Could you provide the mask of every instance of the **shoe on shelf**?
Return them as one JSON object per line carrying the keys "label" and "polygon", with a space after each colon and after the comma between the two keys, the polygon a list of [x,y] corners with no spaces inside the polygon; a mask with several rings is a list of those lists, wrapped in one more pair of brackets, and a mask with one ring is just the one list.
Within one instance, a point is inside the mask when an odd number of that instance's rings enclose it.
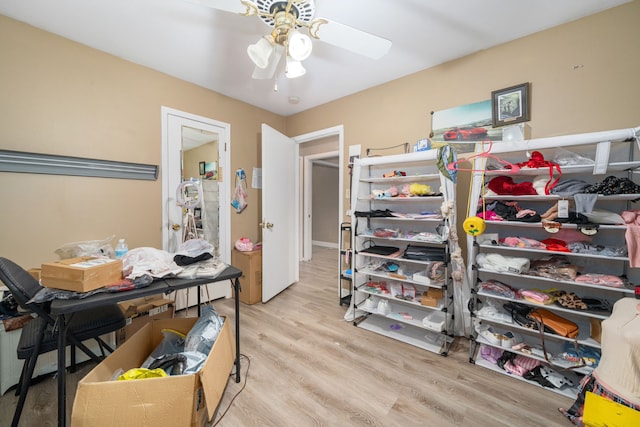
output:
{"label": "shoe on shelf", "polygon": [[377,310],[379,299],[375,297],[371,296],[364,302],[364,307],[366,310],[373,311]]}
{"label": "shoe on shelf", "polygon": [[487,325],[480,325],[477,329],[478,336],[479,335],[489,343],[493,345],[502,346],[502,335],[494,331],[493,328]]}
{"label": "shoe on shelf", "polygon": [[510,331],[507,332],[501,335],[501,346],[505,348],[511,348],[516,344],[517,344],[523,341],[522,340],[521,336]]}

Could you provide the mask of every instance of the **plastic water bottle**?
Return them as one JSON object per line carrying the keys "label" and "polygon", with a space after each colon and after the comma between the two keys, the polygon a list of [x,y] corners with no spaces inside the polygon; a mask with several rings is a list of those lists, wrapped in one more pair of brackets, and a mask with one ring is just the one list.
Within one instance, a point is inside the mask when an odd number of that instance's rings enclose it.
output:
{"label": "plastic water bottle", "polygon": [[115,249],[115,255],[116,259],[121,259],[128,251],[128,246],[124,239],[119,239]]}

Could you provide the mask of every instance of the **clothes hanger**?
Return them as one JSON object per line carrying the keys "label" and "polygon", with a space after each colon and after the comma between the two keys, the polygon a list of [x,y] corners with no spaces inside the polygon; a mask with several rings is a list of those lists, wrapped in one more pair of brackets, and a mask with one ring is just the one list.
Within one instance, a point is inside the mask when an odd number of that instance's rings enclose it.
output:
{"label": "clothes hanger", "polygon": [[518,173],[520,170],[520,166],[513,164],[494,155],[490,154],[493,142],[490,140],[482,140],[483,147],[485,142],[489,143],[488,149],[480,153],[477,153],[465,158],[460,159],[446,165],[446,169],[450,170],[478,172],[485,172],[485,169],[462,168],[458,167],[458,163],[466,161],[471,161],[472,159],[481,158],[487,159],[490,158],[495,160],[499,163],[505,166],[505,170],[500,170],[500,172],[509,173]]}

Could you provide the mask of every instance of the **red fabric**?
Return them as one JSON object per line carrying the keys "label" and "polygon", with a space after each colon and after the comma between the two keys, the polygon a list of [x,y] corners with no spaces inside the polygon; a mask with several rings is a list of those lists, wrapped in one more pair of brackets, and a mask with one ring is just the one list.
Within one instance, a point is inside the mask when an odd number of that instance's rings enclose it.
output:
{"label": "red fabric", "polygon": [[532,182],[515,183],[511,177],[507,176],[497,176],[488,183],[488,188],[495,193],[499,195],[537,195],[537,193]]}
{"label": "red fabric", "polygon": [[562,240],[553,238],[548,238],[543,240],[540,242],[546,245],[546,249],[550,251],[567,252],[571,252],[567,246],[566,242]]}
{"label": "red fabric", "polygon": [[[529,168],[533,169],[540,168],[549,168],[549,174],[550,178],[545,187],[545,194],[548,195],[550,194],[550,190],[557,184],[559,180],[562,175],[562,172],[559,164],[551,161],[545,160],[543,155],[539,151],[535,151],[531,153],[531,158],[526,162],[518,163],[517,166],[524,168]],[[554,167],[560,175],[554,181],[553,179]]]}

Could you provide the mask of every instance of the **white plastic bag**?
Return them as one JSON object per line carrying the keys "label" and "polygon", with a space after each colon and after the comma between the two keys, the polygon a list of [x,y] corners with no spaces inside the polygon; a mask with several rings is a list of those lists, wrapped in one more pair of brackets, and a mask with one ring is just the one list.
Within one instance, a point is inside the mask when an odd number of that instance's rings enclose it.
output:
{"label": "white plastic bag", "polygon": [[115,252],[110,242],[115,238],[115,234],[102,240],[96,240],[67,243],[60,248],[55,250],[55,253],[59,255],[61,259],[66,259],[84,256],[105,256],[111,258],[115,258]]}
{"label": "white plastic bag", "polygon": [[246,189],[246,175],[243,169],[238,169],[236,173],[236,185],[233,197],[231,204],[235,209],[236,213],[240,213],[246,208],[247,204],[247,197],[248,197]]}

